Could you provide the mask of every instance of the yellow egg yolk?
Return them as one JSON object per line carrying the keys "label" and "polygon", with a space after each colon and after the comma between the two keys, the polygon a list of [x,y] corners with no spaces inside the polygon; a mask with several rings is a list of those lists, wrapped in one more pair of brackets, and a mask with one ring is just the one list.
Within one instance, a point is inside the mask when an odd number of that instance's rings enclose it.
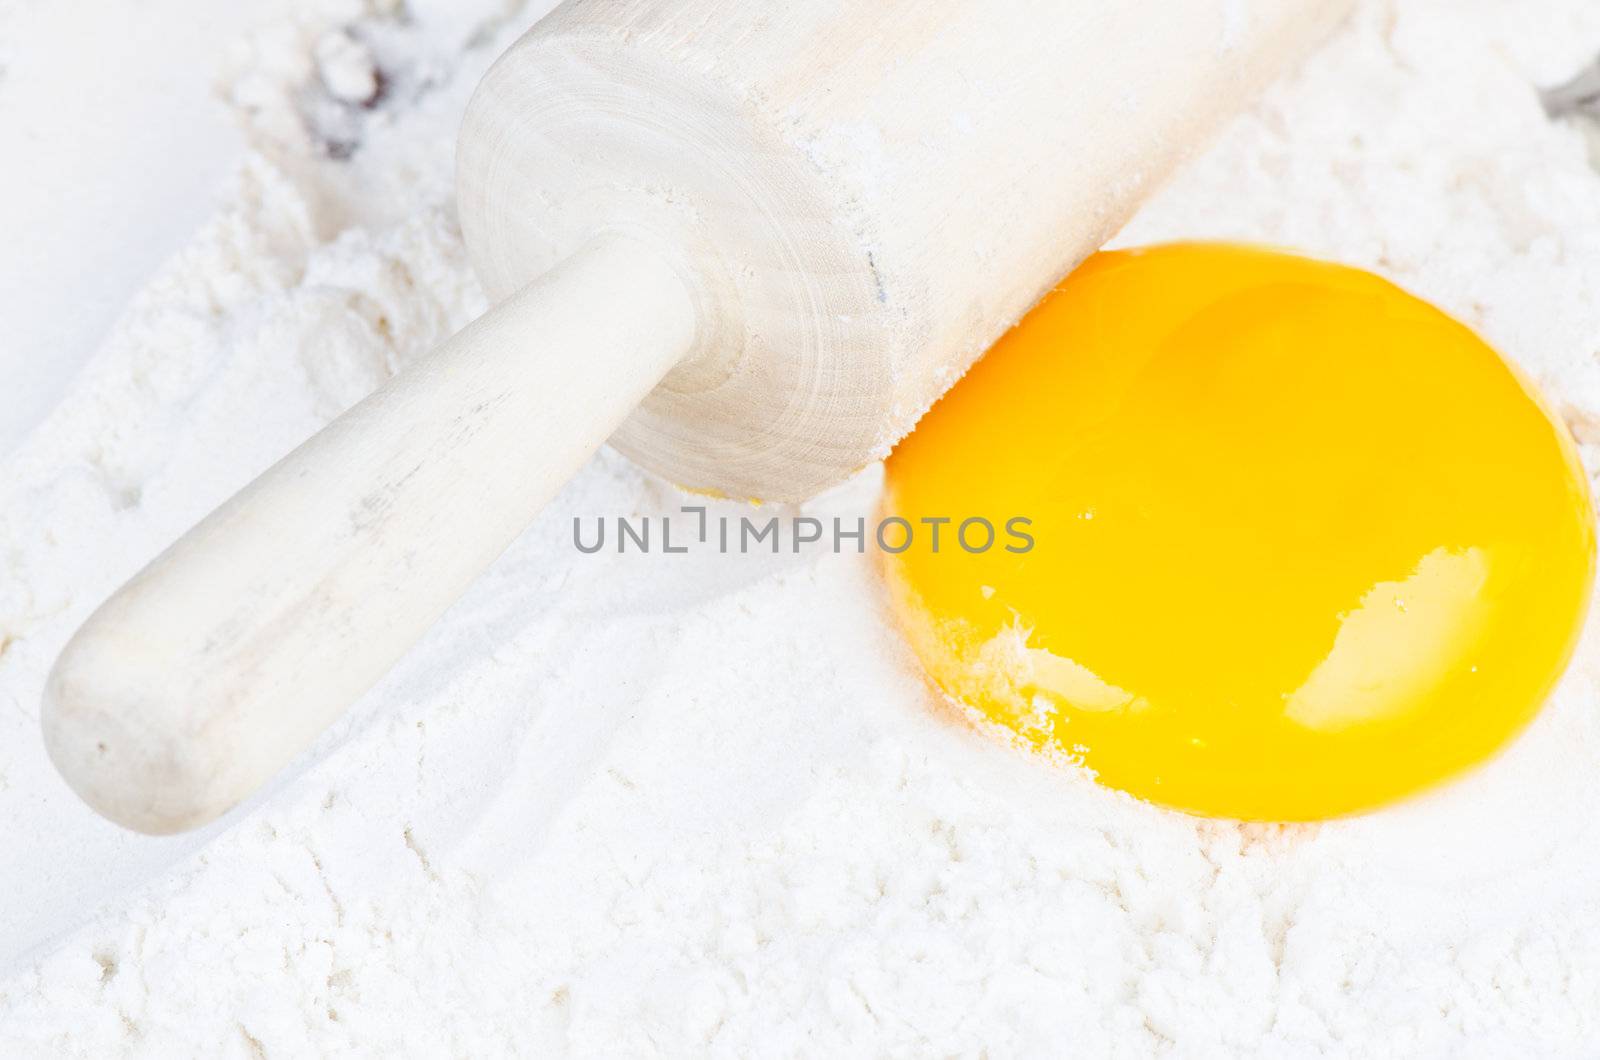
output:
{"label": "yellow egg yolk", "polygon": [[1468,328],[1372,274],[1265,250],[1207,243],[1097,253],[1056,288],[932,409],[888,459],[885,516],[886,572],[897,617],[931,677],[950,695],[1041,748],[1055,748],[1086,764],[1104,784],[1192,813],[1261,820],[1310,820],[1372,808],[1456,774],[1502,747],[1537,711],[1572,653],[1590,592],[1596,545],[1587,483],[1570,438],[1511,367]]}

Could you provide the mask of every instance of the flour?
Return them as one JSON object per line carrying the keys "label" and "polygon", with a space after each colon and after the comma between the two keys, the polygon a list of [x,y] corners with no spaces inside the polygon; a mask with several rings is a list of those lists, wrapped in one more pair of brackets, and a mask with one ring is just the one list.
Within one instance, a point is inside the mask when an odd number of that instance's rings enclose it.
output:
{"label": "flour", "polygon": [[[674,514],[685,498],[609,453],[600,455],[414,652],[273,789],[200,835],[156,841],[116,831],[78,804],[45,763],[36,721],[45,671],[67,636],[105,594],[216,502],[404,363],[484,309],[450,212],[453,129],[475,78],[536,11],[487,1],[309,3],[229,57],[224,91],[255,144],[221,211],[133,302],[71,393],[0,472],[0,1051],[8,1056],[358,1053],[667,1055],[1139,1055],[1176,1044],[1182,1054],[1576,1055],[1600,1050],[1600,644],[1591,628],[1573,670],[1528,734],[1488,767],[1435,795],[1356,820],[1286,828],[1199,821],[1144,805],[968,731],[935,702],[891,628],[869,556],[579,553],[570,538],[573,517]],[[1600,10],[1590,0],[1375,2],[1293,81],[1278,87],[1140,214],[1119,242],[1215,236],[1280,244],[1382,272],[1468,321],[1540,382],[1600,467],[1600,186],[1578,130],[1545,119],[1535,89],[1565,79],[1600,49]],[[879,479],[871,470],[803,511],[852,519],[870,513]]]}

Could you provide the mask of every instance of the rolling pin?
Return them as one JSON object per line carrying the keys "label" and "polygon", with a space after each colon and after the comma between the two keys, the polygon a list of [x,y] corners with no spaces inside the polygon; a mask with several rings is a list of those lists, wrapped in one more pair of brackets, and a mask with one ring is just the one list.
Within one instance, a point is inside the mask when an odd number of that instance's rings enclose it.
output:
{"label": "rolling pin", "polygon": [[678,485],[744,498],[801,500],[883,456],[948,386],[1063,275],[1113,233],[1184,154],[1344,14],[1347,0],[785,0],[567,0],[510,48],[485,76],[466,113],[458,144],[458,214],[471,261],[494,307],[293,451],[173,544],[103,604],[66,645],[47,682],[42,723],[47,751],[72,789],[105,817],[145,833],[172,833],[209,822],[257,789],[390,668],[530,522],[561,485],[605,442]]}

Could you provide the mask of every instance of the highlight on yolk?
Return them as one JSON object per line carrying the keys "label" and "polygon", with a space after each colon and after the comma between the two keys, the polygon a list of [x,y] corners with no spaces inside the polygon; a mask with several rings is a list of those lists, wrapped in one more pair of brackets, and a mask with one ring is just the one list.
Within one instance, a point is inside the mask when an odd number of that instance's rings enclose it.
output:
{"label": "highlight on yolk", "polygon": [[[1534,715],[1571,656],[1586,608],[1596,556],[1588,486],[1571,440],[1512,368],[1466,327],[1380,278],[1357,270],[1258,249],[1206,243],[1095,254],[1049,295],[940,401],[888,459],[884,515],[910,523],[911,545],[884,560],[896,615],[931,677],[949,694],[1038,747],[1078,758],[1105,784],[1186,812],[1258,820],[1310,820],[1373,808],[1454,775],[1503,747]],[[970,552],[954,536],[960,523],[978,517],[997,529],[994,546]],[[974,523],[967,543],[981,547],[987,536]]]}

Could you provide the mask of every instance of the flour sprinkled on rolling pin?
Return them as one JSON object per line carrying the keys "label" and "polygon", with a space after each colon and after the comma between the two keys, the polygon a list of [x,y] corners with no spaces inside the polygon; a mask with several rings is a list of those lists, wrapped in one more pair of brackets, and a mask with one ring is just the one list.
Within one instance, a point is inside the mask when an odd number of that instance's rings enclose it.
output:
{"label": "flour sprinkled on rolling pin", "polygon": [[569,0],[507,51],[479,87],[460,133],[458,186],[463,235],[495,308],[284,458],[158,557],[95,613],[65,649],[50,678],[43,725],[52,759],[91,806],[128,827],[161,834],[205,824],[253,792],[377,680],[524,528],[559,487],[605,441],[682,486],[777,500],[803,499],[883,455],[949,385],[1068,270],[1112,234],[1173,164],[1345,12],[1344,0],[1172,0],[1161,2],[890,0],[859,6],[820,0],[734,7],[711,0]]}

